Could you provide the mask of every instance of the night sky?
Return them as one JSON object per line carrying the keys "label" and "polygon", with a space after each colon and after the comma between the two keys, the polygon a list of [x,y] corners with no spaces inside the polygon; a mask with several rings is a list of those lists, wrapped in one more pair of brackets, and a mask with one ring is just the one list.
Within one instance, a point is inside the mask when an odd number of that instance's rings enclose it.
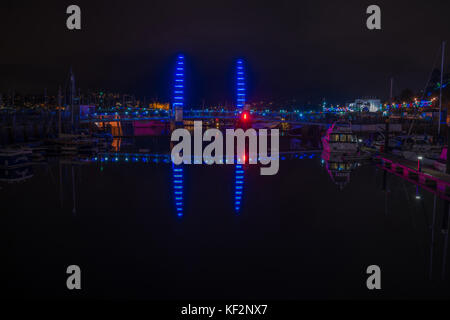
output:
{"label": "night sky", "polygon": [[[205,98],[206,103],[231,102],[233,98],[232,67],[236,58],[242,57],[247,61],[249,72],[249,100],[272,99],[296,99],[302,102],[319,102],[325,96],[329,102],[345,102],[359,97],[372,96],[387,98],[389,91],[389,77],[395,77],[395,95],[405,88],[420,90],[425,86],[434,62],[440,67],[437,55],[441,41],[450,39],[450,1],[355,1],[343,0],[235,1],[231,0],[187,1],[132,1],[39,1],[1,0],[0,8],[0,92],[6,93],[10,89],[23,93],[42,93],[46,86],[50,94],[55,93],[59,84],[64,85],[70,65],[72,66],[81,90],[102,88],[107,90],[132,93],[166,101],[170,98],[171,68],[176,54],[180,52],[186,54],[190,94],[187,100],[192,104],[198,104]],[[366,7],[371,4],[380,5],[382,12],[382,31],[373,31],[366,29]],[[72,4],[80,5],[82,12],[82,31],[71,31],[66,28],[66,7]],[[445,58],[450,62],[450,54]]]}

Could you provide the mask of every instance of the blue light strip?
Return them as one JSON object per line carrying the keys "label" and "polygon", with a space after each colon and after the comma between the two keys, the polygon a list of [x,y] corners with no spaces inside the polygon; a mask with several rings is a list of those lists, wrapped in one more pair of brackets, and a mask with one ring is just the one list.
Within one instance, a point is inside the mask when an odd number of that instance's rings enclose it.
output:
{"label": "blue light strip", "polygon": [[177,215],[177,216],[182,217],[183,215],[184,203],[183,188],[184,180],[183,167],[179,166],[176,165],[172,163],[172,167],[173,185],[175,201],[175,207]]}
{"label": "blue light strip", "polygon": [[[109,163],[124,163],[122,162],[132,163],[159,164],[163,165],[171,163],[171,155],[167,154],[149,153],[125,153],[105,152],[95,155],[80,157],[81,160],[86,161]],[[280,160],[307,159],[314,159],[318,154],[312,153],[299,153],[280,155]],[[173,178],[183,178],[183,168],[177,167],[173,171],[174,173]],[[242,169],[236,169],[235,174],[238,176],[243,176],[245,171]],[[257,157],[260,162],[262,157]],[[264,157],[265,159],[269,157]]]}
{"label": "blue light strip", "polygon": [[238,110],[240,110],[244,108],[246,101],[246,92],[245,94],[246,88],[244,67],[244,63],[242,59],[238,59],[240,60],[237,60],[236,73],[236,83],[237,95],[236,106]]}
{"label": "blue light strip", "polygon": [[241,165],[235,165],[235,193],[234,200],[235,212],[239,215],[242,203],[243,188],[244,180],[244,173],[243,166]]}
{"label": "blue light strip", "polygon": [[175,107],[184,107],[184,84],[183,86],[185,74],[184,69],[184,56],[182,55],[178,55],[176,65],[176,70],[174,76],[174,89],[173,93],[172,110],[174,116],[175,111]]}

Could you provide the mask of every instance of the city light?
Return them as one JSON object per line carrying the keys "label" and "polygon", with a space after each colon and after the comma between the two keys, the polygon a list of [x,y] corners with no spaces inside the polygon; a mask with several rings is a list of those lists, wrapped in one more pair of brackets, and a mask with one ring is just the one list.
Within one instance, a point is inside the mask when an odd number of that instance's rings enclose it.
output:
{"label": "city light", "polygon": [[[239,214],[241,209],[242,201],[243,188],[244,180],[244,174],[243,165],[239,164],[235,166],[235,199],[234,203],[235,209],[236,214]],[[245,155],[244,158],[245,160]]]}
{"label": "city light", "polygon": [[177,166],[174,164],[172,164],[172,175],[174,180],[173,181],[174,194],[175,202],[175,207],[177,216],[179,217],[183,216],[184,210],[183,188],[184,180],[183,168],[181,166]]}

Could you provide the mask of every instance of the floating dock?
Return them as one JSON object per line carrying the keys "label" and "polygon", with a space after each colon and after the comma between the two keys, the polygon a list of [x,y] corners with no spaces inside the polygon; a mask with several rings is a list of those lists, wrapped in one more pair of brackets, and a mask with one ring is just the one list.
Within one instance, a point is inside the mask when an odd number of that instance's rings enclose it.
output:
{"label": "floating dock", "polygon": [[377,166],[391,173],[409,181],[432,193],[436,194],[443,199],[450,201],[450,175],[425,167],[418,169],[418,163],[408,160],[385,154],[380,155],[373,157],[380,162]]}

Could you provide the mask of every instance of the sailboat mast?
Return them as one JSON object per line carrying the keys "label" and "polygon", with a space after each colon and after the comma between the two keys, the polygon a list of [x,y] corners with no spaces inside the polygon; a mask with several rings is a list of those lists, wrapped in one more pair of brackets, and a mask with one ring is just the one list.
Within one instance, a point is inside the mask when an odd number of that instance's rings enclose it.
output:
{"label": "sailboat mast", "polygon": [[440,136],[441,127],[442,115],[442,92],[443,78],[444,60],[445,50],[445,46],[446,42],[444,40],[442,43],[442,49],[441,66],[441,70],[440,89],[439,110],[439,115],[438,132],[438,136]]}

